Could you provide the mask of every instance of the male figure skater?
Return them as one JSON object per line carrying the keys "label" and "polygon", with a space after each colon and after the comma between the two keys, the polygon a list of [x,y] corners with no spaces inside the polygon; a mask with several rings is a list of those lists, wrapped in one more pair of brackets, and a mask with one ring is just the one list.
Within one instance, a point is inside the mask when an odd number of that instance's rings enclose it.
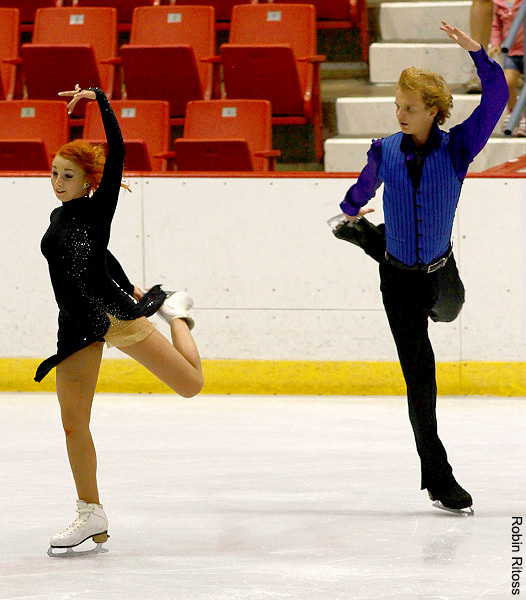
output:
{"label": "male figure skater", "polygon": [[[428,334],[428,320],[450,322],[457,317],[464,301],[464,290],[452,253],[451,236],[454,217],[463,182],[470,163],[485,145],[506,105],[508,92],[503,72],[499,65],[489,58],[484,48],[465,33],[443,21],[442,30],[471,55],[482,83],[481,102],[467,120],[446,132],[439,129],[451,112],[452,98],[449,88],[440,75],[412,67],[402,72],[396,94],[396,114],[401,131],[391,136],[373,141],[366,166],[340,206],[349,221],[353,222],[373,210],[365,206],[384,182],[385,251],[380,260],[380,276],[383,301],[407,386],[409,413],[421,462],[421,489],[426,489],[438,507],[458,511],[472,507],[472,496],[455,481],[445,449],[437,434],[435,362]],[[377,229],[371,246],[378,246]]]}

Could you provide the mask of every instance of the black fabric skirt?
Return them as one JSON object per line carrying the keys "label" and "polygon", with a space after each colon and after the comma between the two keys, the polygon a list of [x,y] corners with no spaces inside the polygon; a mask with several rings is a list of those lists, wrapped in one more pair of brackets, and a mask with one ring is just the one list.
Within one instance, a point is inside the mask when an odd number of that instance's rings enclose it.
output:
{"label": "black fabric skirt", "polygon": [[[38,367],[34,379],[39,382],[55,367],[61,362],[76,352],[96,342],[103,342],[110,324],[106,312],[95,316],[86,315],[81,324],[70,319],[59,320],[57,353],[43,361]],[[142,316],[149,317],[156,313],[168,295],[160,285],[156,285],[146,292],[142,299],[134,305],[132,310],[127,311],[126,319],[133,320]]]}

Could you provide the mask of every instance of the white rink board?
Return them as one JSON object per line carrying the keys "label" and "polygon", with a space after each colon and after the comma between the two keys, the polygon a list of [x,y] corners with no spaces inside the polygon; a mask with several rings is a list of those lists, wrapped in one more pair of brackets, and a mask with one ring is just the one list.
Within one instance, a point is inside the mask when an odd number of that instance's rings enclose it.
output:
{"label": "white rink board", "polygon": [[[397,360],[382,306],[376,264],[358,249],[332,237],[325,221],[339,212],[339,202],[354,179],[306,178],[160,178],[131,179],[132,194],[123,193],[114,223],[110,246],[135,284],[145,286],[161,283],[168,289],[188,289],[195,300],[196,336],[203,358],[322,360]],[[472,360],[519,361],[526,360],[525,329],[524,220],[522,208],[526,180],[469,178],[465,181],[454,231],[455,253],[467,291],[467,302],[459,320],[451,324],[429,324],[438,361]],[[57,312],[44,259],[38,247],[55,201],[47,178],[0,178],[0,195],[9,202],[0,226],[1,273],[6,292],[0,317],[3,334],[2,355],[43,357],[54,352]],[[377,194],[371,220],[378,224],[382,219],[381,202]],[[107,356],[122,356],[113,349]]]}

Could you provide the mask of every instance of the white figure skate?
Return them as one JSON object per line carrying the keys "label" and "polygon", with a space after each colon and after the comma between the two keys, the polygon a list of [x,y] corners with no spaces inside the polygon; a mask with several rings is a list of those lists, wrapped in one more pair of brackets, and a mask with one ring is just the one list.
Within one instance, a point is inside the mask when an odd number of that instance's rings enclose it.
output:
{"label": "white figure skate", "polygon": [[180,292],[166,293],[170,294],[158,310],[158,314],[170,325],[174,318],[180,318],[186,321],[190,330],[192,330],[195,325],[195,321],[189,316],[188,310],[193,307],[193,300],[185,291],[178,291]]}
{"label": "white figure skate", "polygon": [[[102,544],[106,542],[108,538],[108,520],[102,506],[97,504],[87,503],[77,499],[77,508],[78,516],[74,522],[62,532],[51,538],[48,554],[51,557],[69,557],[108,552],[108,549],[104,548]],[[82,551],[72,550],[90,538],[96,543],[95,548]]]}

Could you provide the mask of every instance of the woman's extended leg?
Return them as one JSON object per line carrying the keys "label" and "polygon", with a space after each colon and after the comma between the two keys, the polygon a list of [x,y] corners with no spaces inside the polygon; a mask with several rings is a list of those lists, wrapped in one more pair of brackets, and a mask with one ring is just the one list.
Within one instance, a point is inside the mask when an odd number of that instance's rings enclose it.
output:
{"label": "woman's extended leg", "polygon": [[200,357],[195,343],[185,320],[175,317],[170,323],[172,344],[158,330],[154,331],[143,340],[135,344],[118,348],[123,352],[136,360],[181,396],[190,397],[197,395],[201,390],[204,383]]}
{"label": "woman's extended leg", "polygon": [[65,432],[68,455],[79,499],[89,503],[99,504],[99,497],[96,478],[97,463],[95,450],[89,426],[92,406],[102,355],[103,343],[95,343],[77,352],[60,363],[56,370],[56,388],[61,410],[62,422]]}

